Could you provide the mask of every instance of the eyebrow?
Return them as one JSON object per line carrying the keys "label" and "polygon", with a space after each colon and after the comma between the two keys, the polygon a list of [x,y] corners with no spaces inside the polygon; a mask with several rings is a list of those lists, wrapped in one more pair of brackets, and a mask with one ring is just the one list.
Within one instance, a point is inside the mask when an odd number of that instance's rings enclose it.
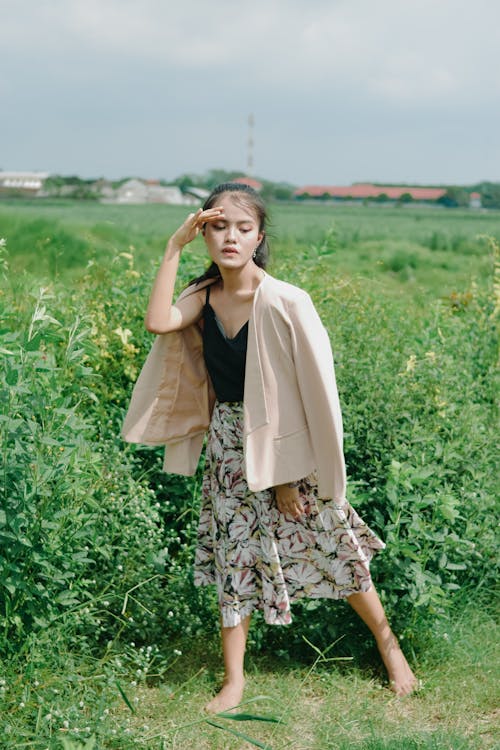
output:
{"label": "eyebrow", "polygon": [[232,222],[226,218],[217,218],[214,223],[222,222],[223,223],[228,223],[228,221],[231,223],[241,224],[252,223],[257,223],[256,220],[251,218],[242,220],[238,220],[234,222]]}

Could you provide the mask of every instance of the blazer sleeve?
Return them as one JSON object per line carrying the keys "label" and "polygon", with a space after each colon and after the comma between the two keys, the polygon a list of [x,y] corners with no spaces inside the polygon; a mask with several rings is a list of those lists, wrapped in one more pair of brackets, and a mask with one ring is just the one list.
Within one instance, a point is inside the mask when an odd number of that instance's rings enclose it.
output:
{"label": "blazer sleeve", "polygon": [[339,504],[344,504],[346,497],[346,473],[343,449],[343,431],[342,418],[336,382],[332,350],[327,332],[308,294],[304,292],[300,299],[293,302],[293,308],[289,310],[292,353],[296,371],[296,375],[309,430],[318,473],[318,490],[320,499],[332,499]]}

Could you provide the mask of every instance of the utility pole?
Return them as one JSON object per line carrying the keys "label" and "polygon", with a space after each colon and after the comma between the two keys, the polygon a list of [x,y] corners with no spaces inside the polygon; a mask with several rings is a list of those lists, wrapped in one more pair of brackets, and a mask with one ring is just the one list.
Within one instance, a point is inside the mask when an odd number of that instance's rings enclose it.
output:
{"label": "utility pole", "polygon": [[253,173],[254,161],[253,155],[254,139],[254,115],[250,114],[248,117],[248,137],[247,168],[247,175],[251,177]]}

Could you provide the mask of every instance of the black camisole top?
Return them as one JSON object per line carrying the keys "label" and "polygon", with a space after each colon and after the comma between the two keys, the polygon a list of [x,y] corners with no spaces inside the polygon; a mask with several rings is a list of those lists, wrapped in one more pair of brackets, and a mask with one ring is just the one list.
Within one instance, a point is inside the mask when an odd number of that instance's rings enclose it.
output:
{"label": "black camisole top", "polygon": [[210,286],[207,286],[205,303],[203,315],[203,348],[205,363],[216,394],[217,400],[230,402],[243,401],[244,389],[246,356],[248,335],[248,322],[243,325],[234,338],[227,337],[222,326],[209,302]]}

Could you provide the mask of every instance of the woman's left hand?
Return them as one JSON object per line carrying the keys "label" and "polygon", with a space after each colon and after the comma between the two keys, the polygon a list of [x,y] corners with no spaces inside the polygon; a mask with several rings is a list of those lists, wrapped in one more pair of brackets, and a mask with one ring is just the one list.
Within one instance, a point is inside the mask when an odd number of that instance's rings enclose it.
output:
{"label": "woman's left hand", "polygon": [[278,485],[274,487],[277,506],[281,513],[290,515],[297,520],[304,514],[304,507],[300,497],[298,487],[291,487],[286,484],[282,485]]}
{"label": "woman's left hand", "polygon": [[189,214],[184,222],[171,237],[169,243],[174,247],[182,248],[193,240],[202,230],[204,224],[213,222],[224,218],[224,211],[223,207],[219,206],[204,210],[201,208],[194,213]]}

